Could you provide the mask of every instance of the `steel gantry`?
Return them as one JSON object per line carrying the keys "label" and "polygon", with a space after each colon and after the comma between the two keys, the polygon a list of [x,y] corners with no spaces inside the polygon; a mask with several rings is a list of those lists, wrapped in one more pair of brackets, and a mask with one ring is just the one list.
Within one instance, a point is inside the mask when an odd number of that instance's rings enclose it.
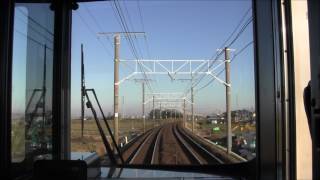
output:
{"label": "steel gantry", "polygon": [[[202,75],[207,75],[228,86],[230,85],[221,79],[215,74],[215,70],[224,65],[226,60],[195,60],[187,59],[181,60],[183,59],[177,60],[173,59],[169,60],[151,59],[132,60],[128,60],[120,59],[119,61],[120,65],[121,63],[132,67],[132,72],[127,75],[127,76],[122,78],[118,83],[120,84],[126,80],[132,79],[136,76],[145,74],[146,75],[167,75],[173,80],[186,80],[185,75],[191,76]],[[182,74],[185,77],[181,77]],[[191,79],[186,79],[189,80]]]}
{"label": "steel gantry", "polygon": [[[220,60],[214,59],[216,60],[208,60],[202,59],[204,60],[180,59],[181,60],[175,59],[142,59],[130,60],[120,59],[119,61],[120,65],[122,63],[128,66],[131,66],[132,72],[125,77],[124,77],[115,84],[118,85],[139,75],[168,75],[172,80],[191,80],[191,100],[192,122],[192,131],[193,133],[195,128],[194,111],[194,90],[193,82],[194,78],[198,75],[203,75],[212,77],[215,80],[224,85],[230,89],[231,84],[230,83],[219,78],[215,71],[220,67],[225,68],[222,66],[230,63],[229,59]],[[191,78],[186,79],[186,76]]]}
{"label": "steel gantry", "polygon": [[[191,93],[191,101],[192,123],[192,132],[194,132],[194,87],[193,83],[196,76],[201,75],[209,76],[226,87],[226,108],[227,130],[227,152],[230,153],[232,148],[231,116],[231,93],[230,70],[230,49],[227,47],[219,51],[224,51],[225,56],[224,60],[212,59],[193,60],[189,59],[161,59],[139,59],[139,57],[135,55],[136,59],[130,60],[120,59],[119,53],[120,45],[120,34],[130,37],[133,34],[144,34],[144,32],[115,32],[111,33],[98,33],[101,35],[113,35],[114,37],[114,77],[114,125],[116,142],[119,140],[118,131],[119,87],[124,81],[132,79],[138,75],[143,75],[145,79],[142,84],[142,111],[144,122],[144,133],[145,131],[145,93],[144,84],[146,81],[149,86],[147,75],[168,75],[172,80],[191,80],[191,85],[190,89]],[[131,65],[133,72],[131,72],[122,79],[119,78],[119,64]],[[225,81],[219,78],[219,74],[215,72],[219,67],[223,67],[225,70]],[[184,106],[186,102],[186,97],[183,100]],[[185,78],[186,75],[190,76],[190,79]],[[153,109],[155,99],[153,95]]]}
{"label": "steel gantry", "polygon": [[[188,99],[184,93],[176,92],[172,92],[170,93],[152,93],[146,94],[147,98],[144,102],[144,104],[147,104],[152,102],[153,107],[152,105],[153,112],[155,112],[155,104],[157,104],[159,105],[160,113],[161,115],[161,109],[170,109],[175,108],[173,109],[180,110],[183,114],[183,124],[185,127],[186,119],[186,103],[192,104],[192,102]],[[155,116],[153,113],[153,118],[155,121]]]}

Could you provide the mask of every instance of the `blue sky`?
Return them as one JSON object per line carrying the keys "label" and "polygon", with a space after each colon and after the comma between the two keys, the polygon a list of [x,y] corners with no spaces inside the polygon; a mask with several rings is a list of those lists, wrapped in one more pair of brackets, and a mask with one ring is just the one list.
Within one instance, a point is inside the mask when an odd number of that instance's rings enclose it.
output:
{"label": "blue sky", "polygon": [[[134,40],[141,58],[162,59],[208,59],[212,57],[231,33],[247,10],[251,7],[251,0],[207,0],[195,1],[143,0],[139,1],[142,19],[139,14],[138,1],[134,0],[127,1],[119,1],[123,11],[130,15],[125,17],[131,31],[145,31],[148,42],[148,48],[143,37],[138,35]],[[79,116],[80,112],[80,44],[83,43],[85,48],[85,58],[86,84],[88,88],[94,88],[104,109],[105,113],[112,112],[113,104],[113,50],[112,37],[98,36],[98,32],[110,32],[123,31],[117,20],[118,16],[114,12],[110,2],[94,2],[92,3],[81,3],[79,9],[73,12],[72,39],[72,79],[71,86],[72,116]],[[232,103],[232,109],[254,108],[254,69],[253,46],[250,46],[231,63]],[[26,54],[25,50],[26,38],[15,32],[13,83],[13,100],[14,108],[22,110],[25,106],[26,86],[24,75],[26,71]],[[197,93],[197,89],[203,86],[212,79],[206,76],[195,89],[195,112],[205,114],[225,110],[225,87],[216,81]],[[120,87],[120,110],[130,115],[141,115],[141,84],[126,80]],[[148,76],[153,79],[152,86],[153,92],[184,92],[189,86],[188,82],[171,81],[169,76]],[[234,54],[253,39],[252,23],[244,32],[231,48],[237,50],[231,54]],[[120,59],[134,59],[125,38],[121,38]],[[25,33],[27,18],[18,11],[15,23],[15,29]],[[121,64],[120,69],[120,78],[125,76],[133,70]],[[151,109],[151,103],[146,105],[146,113]],[[220,77],[224,80],[224,72]],[[28,35],[40,36],[34,33]],[[150,93],[149,88],[146,93]]]}
{"label": "blue sky", "polygon": [[[231,33],[247,10],[251,7],[251,1],[244,0],[226,1],[140,1],[143,24],[141,22],[137,1],[119,1],[123,11],[127,8],[129,14],[126,18],[130,31],[145,31],[148,41],[150,54],[148,54],[144,38],[137,36],[135,43],[144,58],[159,59],[209,59],[227,38]],[[112,112],[113,102],[113,37],[97,36],[97,32],[111,32],[122,31],[110,2],[99,2],[97,3],[83,3],[78,10],[73,12],[72,63],[72,115],[79,115],[80,89],[80,44],[83,43],[85,47],[85,63],[87,88],[95,88],[106,112]],[[232,109],[254,108],[254,70],[253,47],[249,46],[231,65],[232,97]],[[223,112],[225,108],[225,89],[223,85],[215,81],[206,88],[195,94],[195,112],[204,114],[219,111]],[[132,81],[127,81],[120,86],[120,109],[124,110],[126,114],[141,114],[141,85]],[[170,81],[168,76],[149,76],[156,81],[152,83],[153,92],[184,92],[189,83],[185,82]],[[252,23],[231,48],[239,50],[253,39]],[[134,59],[125,38],[121,38],[120,59]],[[130,68],[120,65],[120,78],[130,72]],[[203,79],[196,89],[207,83],[211,79],[208,77]],[[147,111],[151,109],[151,104],[147,104]],[[224,79],[224,72],[220,77]]]}

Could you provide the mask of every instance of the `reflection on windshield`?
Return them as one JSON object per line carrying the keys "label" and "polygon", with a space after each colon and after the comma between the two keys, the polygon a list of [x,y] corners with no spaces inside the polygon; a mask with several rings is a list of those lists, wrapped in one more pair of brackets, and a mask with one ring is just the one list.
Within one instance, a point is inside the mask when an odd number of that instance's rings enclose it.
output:
{"label": "reflection on windshield", "polygon": [[53,32],[54,15],[49,3],[15,3],[14,27],[13,68],[12,80],[13,84],[12,97],[12,162],[19,162],[23,161],[30,163],[38,159],[52,159],[52,98],[53,44],[54,35]]}

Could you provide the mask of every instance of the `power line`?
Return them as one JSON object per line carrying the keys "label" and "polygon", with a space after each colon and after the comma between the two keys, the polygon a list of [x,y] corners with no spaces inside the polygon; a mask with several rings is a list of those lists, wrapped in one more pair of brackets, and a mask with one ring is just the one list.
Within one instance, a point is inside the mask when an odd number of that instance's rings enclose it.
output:
{"label": "power line", "polygon": [[[43,33],[42,32],[38,30],[30,24],[29,24],[28,28],[29,28],[39,35],[40,36],[42,37],[51,43],[53,43],[53,40],[51,39]],[[18,19],[25,24],[28,25],[28,23],[23,20],[22,19],[21,17],[17,16],[16,15],[17,19]]]}
{"label": "power line", "polygon": [[116,0],[113,1],[114,5],[114,6],[116,10],[115,14],[118,14],[120,22],[119,20],[119,24],[120,26],[126,34],[125,38],[126,38],[127,41],[133,55],[136,59],[140,59],[138,58],[138,54],[136,50],[135,46],[131,37],[132,36],[129,36],[128,32],[130,32],[127,24],[125,20],[125,17],[122,10],[120,3]]}
{"label": "power line", "polygon": [[253,17],[252,17],[248,19],[245,24],[233,40],[229,43],[227,47],[228,47],[232,46],[241,35],[246,29],[251,22],[253,21]]}
{"label": "power line", "polygon": [[[248,26],[252,21],[252,15],[245,23],[241,28],[240,30],[233,40],[226,46],[225,45],[232,36],[236,31],[236,30],[240,28],[237,26],[236,28],[229,37],[220,48],[221,49],[225,48],[223,47],[228,47],[232,46],[241,35]],[[217,60],[223,53],[223,51],[219,51],[221,52],[217,54],[214,60]],[[194,85],[193,86],[193,87],[197,86],[204,77],[203,75],[202,78]],[[215,61],[211,63],[209,67],[211,68]],[[242,21],[238,24],[242,24],[243,20],[240,20]],[[244,17],[246,16],[249,11],[247,11],[247,12]]]}
{"label": "power line", "polygon": [[[118,16],[119,16],[122,27],[125,33],[130,32],[124,17],[123,12],[120,5],[118,1],[116,0],[112,1],[114,2],[115,7],[117,11]],[[130,37],[127,33],[125,37],[126,38],[128,42],[131,49],[131,51],[133,55],[137,59],[139,59],[133,42],[132,43],[131,35]],[[118,2],[118,6],[117,3],[117,1]]]}
{"label": "power line", "polygon": [[148,41],[148,39],[145,35],[144,38],[146,46],[147,54],[150,59],[151,59],[150,47]]}
{"label": "power line", "polygon": [[[229,36],[220,47],[220,49],[223,49],[226,45],[227,43],[239,28],[244,21],[246,16],[247,16],[252,9],[252,7],[249,7],[248,9],[242,17],[239,22],[236,26],[232,32]],[[213,56],[214,56],[213,54],[212,58],[213,60]]]}
{"label": "power line", "polygon": [[76,13],[80,18],[80,19],[89,31],[89,32],[93,33],[92,34],[101,45],[107,54],[111,57],[112,57],[111,53],[109,51],[99,38],[97,37],[95,32],[94,31],[88,24],[81,15],[80,13]]}
{"label": "power line", "polygon": [[[145,27],[143,18],[142,11],[140,3],[140,0],[137,0],[137,4],[139,15],[142,28],[143,31],[145,31]],[[151,55],[148,41],[147,36],[144,36],[144,39],[146,47],[148,57],[151,58]]]}
{"label": "power line", "polygon": [[[239,51],[239,52],[235,54],[231,60],[231,61],[230,63],[234,61],[238,55],[239,55],[252,44],[253,44],[253,41],[252,41],[248,43]],[[196,90],[196,92],[198,92],[206,87],[214,81],[216,80],[214,79],[212,79],[212,80],[208,82],[208,83]],[[218,77],[222,74],[223,71],[224,73],[225,69],[223,69],[215,76]]]}
{"label": "power line", "polygon": [[[139,0],[137,2],[137,3],[139,15],[141,23],[142,29],[144,32],[144,26],[142,14]],[[150,56],[149,47],[146,36],[144,36],[145,43],[147,48],[147,53],[150,58]],[[149,81],[148,83],[148,79],[149,79],[147,75],[145,75],[145,79],[146,77],[149,88],[151,91],[151,92],[153,91],[151,86],[150,83]],[[140,69],[144,69],[142,67],[141,63],[139,61],[138,63],[140,67]],[[138,46],[139,50],[140,49],[139,47],[139,43],[137,40]],[[143,70],[144,74],[145,74],[145,71]],[[141,53],[140,51],[141,55],[144,55]],[[125,8],[127,8],[126,5]]]}
{"label": "power line", "polygon": [[144,24],[143,19],[142,12],[140,4],[140,0],[137,0],[137,5],[140,18],[141,22],[142,29],[144,30]]}
{"label": "power line", "polygon": [[[139,57],[136,48],[132,39],[131,36],[128,35],[128,32],[130,32],[127,24],[125,20],[125,15],[124,17],[123,12],[120,3],[116,0],[114,0],[114,5],[117,11],[117,13],[119,17],[123,30],[127,33],[125,37],[126,38],[131,49],[132,54],[134,55],[137,60],[139,60]],[[144,72],[143,75],[146,80],[149,90],[152,91],[152,88],[149,81],[148,80],[147,76],[140,62],[138,62],[138,63],[140,70]]]}
{"label": "power line", "polygon": [[[130,32],[129,29],[128,24],[126,22],[125,17],[122,10],[121,6],[118,0],[114,0],[113,2],[114,2],[115,7],[117,11],[118,16],[119,16],[122,27],[125,33],[126,31],[126,33]],[[132,54],[136,57],[134,58],[139,59],[139,57],[134,43],[131,37],[127,33],[125,37],[126,38],[128,42],[132,52]]]}
{"label": "power line", "polygon": [[[13,30],[15,31],[28,39],[41,46],[46,46],[46,44],[42,43],[41,42],[26,34],[21,32],[22,31],[20,31],[16,29]],[[53,49],[49,47],[46,48],[50,50],[53,51]]]}
{"label": "power line", "polygon": [[121,29],[122,27],[119,17],[118,18],[117,13],[114,6],[114,5],[115,4],[110,2],[110,7],[112,8],[116,21],[117,19],[118,24],[120,27]]}
{"label": "power line", "polygon": [[[134,26],[133,26],[130,14],[126,4],[124,0],[123,3],[122,1],[125,11],[125,13],[129,22],[129,24],[131,27],[132,31],[134,31]],[[143,58],[143,54],[139,45],[139,42],[135,34],[133,35],[135,36],[133,36],[137,43],[137,49],[139,50],[136,50],[140,53],[142,60]]]}
{"label": "power line", "polygon": [[[96,25],[100,31],[103,31],[103,28],[102,27],[97,20],[96,17],[95,17],[87,6],[84,6],[84,8],[89,15],[93,20],[93,21]],[[113,48],[113,46],[111,41],[108,37],[107,39],[111,48]]]}
{"label": "power line", "polygon": [[[219,49],[223,49],[225,47],[227,43],[235,33],[240,27],[243,23],[246,17],[252,9],[251,5],[246,12],[244,14],[237,25],[236,26],[232,32],[228,37],[223,43],[220,47]],[[216,55],[215,59],[213,54],[211,58],[212,59],[213,59],[217,60],[223,53],[223,51],[219,52],[221,53],[216,54]],[[211,62],[210,68],[211,68],[214,62],[212,64]],[[202,76],[202,79],[201,77],[200,81],[202,80],[204,76]],[[227,47],[230,47],[230,43],[229,45]],[[196,85],[200,83],[198,81],[198,83]]]}
{"label": "power line", "polygon": [[[151,92],[153,91],[148,77],[145,72],[145,71],[142,66],[141,62],[138,61],[139,68],[142,72],[143,70],[143,75],[146,81],[147,85]],[[124,4],[128,19],[129,19],[129,22],[132,27],[133,28],[130,17],[128,10],[125,3],[123,2]],[[131,40],[133,46],[133,50],[134,48],[136,52],[137,52],[136,48],[131,37],[129,37]],[[140,50],[138,41],[135,35],[134,35],[136,42],[137,40],[138,46],[138,50]],[[119,8],[122,12],[121,7],[119,1],[118,2]],[[127,23],[126,26],[127,24],[127,29],[129,29]],[[124,14],[123,16],[124,20],[125,20]],[[140,53],[142,57],[142,53],[140,51]],[[139,60],[139,57],[136,59]]]}
{"label": "power line", "polygon": [[[235,43],[245,30],[248,26],[253,20],[253,18],[251,15],[245,22],[242,26],[240,30],[234,38],[226,47],[229,47]],[[236,27],[223,44],[220,49],[222,49],[227,43],[239,28],[242,23],[243,23],[245,18],[248,14],[252,8],[250,7],[245,13],[242,17],[241,19]],[[196,87],[203,79],[206,76],[201,76],[194,84],[190,83],[192,87]],[[211,68],[215,61],[216,60],[223,54],[223,51],[219,52],[214,59],[214,61],[210,64],[209,68]],[[190,88],[189,91],[187,88],[186,94],[190,92]],[[211,59],[213,59],[213,55]]]}
{"label": "power line", "polygon": [[42,28],[43,29],[49,34],[53,36],[54,36],[54,33],[51,31],[46,27],[41,24],[34,19],[24,12],[19,8],[18,7],[18,11],[21,13],[31,21],[35,24]]}

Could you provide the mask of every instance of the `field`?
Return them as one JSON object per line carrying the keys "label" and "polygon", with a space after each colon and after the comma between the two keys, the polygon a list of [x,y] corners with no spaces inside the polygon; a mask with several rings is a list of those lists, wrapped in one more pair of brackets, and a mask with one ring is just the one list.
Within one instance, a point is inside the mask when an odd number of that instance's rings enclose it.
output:
{"label": "field", "polygon": [[[99,153],[99,154],[104,152],[104,146],[102,142],[101,137],[97,128],[97,126],[94,120],[90,120],[84,121],[84,135],[81,139],[81,121],[78,119],[73,119],[71,125],[71,151],[76,152],[90,152],[95,151]],[[120,142],[125,142],[124,137],[126,137],[129,142],[134,136],[143,133],[143,119],[120,119],[119,122],[119,132]],[[159,124],[159,121],[155,121],[146,119],[146,130],[150,129]],[[100,122],[104,128],[104,130],[109,140],[110,138],[107,129],[102,120]],[[113,120],[108,120],[110,127],[113,132]]]}
{"label": "field", "polygon": [[[226,135],[226,124],[213,124],[204,120],[200,121],[199,120],[196,124],[196,133],[200,136],[204,137],[221,138]],[[255,132],[255,124],[246,123],[232,122],[232,133],[235,134],[240,134],[244,133]],[[190,123],[189,122],[188,126],[189,130],[192,127]],[[219,130],[215,131],[213,131],[213,128],[216,128],[217,126]]]}
{"label": "field", "polygon": [[[105,152],[103,144],[95,122],[94,120],[84,121],[84,136],[85,137],[81,138],[81,121],[77,119],[73,119],[71,127],[71,151],[78,152],[91,152],[95,151],[101,154]],[[226,129],[225,124],[211,124],[204,120],[202,121],[197,121],[195,124],[195,130],[196,134],[200,136],[205,137],[212,139],[218,139],[224,137],[226,133]],[[143,132],[143,123],[142,119],[123,119],[119,121],[119,130],[120,142],[125,142],[124,137],[127,137],[127,140],[130,141],[130,139]],[[232,125],[232,130],[234,134],[238,134],[255,131],[255,125],[234,123]],[[146,130],[154,127],[160,124],[159,120],[154,121],[146,119]],[[113,120],[109,120],[109,125],[113,131]],[[190,121],[187,122],[187,126],[191,131],[192,126]],[[161,123],[171,122],[175,120],[166,120],[162,119]],[[220,131],[213,131],[214,127],[219,127]],[[104,128],[106,135],[110,138],[107,132],[106,128]],[[100,122],[103,124],[103,121]]]}
{"label": "field", "polygon": [[[84,121],[84,135],[85,136],[81,137],[81,121],[78,119],[73,119],[71,122],[71,152],[97,152],[101,155],[105,153],[105,148],[102,142],[101,137],[97,128],[96,124],[94,120],[90,120]],[[13,121],[12,128],[12,146],[13,152],[12,154],[15,160],[20,161],[24,156],[25,146],[24,135],[25,137],[24,124],[22,121]],[[119,122],[119,130],[120,142],[124,143],[126,136],[128,141],[129,141],[136,136],[143,133],[143,123],[142,119],[120,119]],[[216,139],[223,138],[226,134],[226,129],[225,124],[212,124],[204,120],[195,122],[195,133],[200,136],[205,137],[209,139]],[[232,130],[234,134],[240,134],[255,131],[255,125],[248,124],[232,123]],[[146,130],[150,129],[156,126],[160,125],[160,120],[152,120],[146,119]],[[109,140],[111,140],[103,121],[100,121]],[[173,119],[162,119],[161,124],[174,121]],[[191,121],[187,121],[187,128],[191,130],[192,126]],[[113,120],[108,120],[108,123],[113,131]],[[212,130],[217,127],[219,127],[217,132]]]}

